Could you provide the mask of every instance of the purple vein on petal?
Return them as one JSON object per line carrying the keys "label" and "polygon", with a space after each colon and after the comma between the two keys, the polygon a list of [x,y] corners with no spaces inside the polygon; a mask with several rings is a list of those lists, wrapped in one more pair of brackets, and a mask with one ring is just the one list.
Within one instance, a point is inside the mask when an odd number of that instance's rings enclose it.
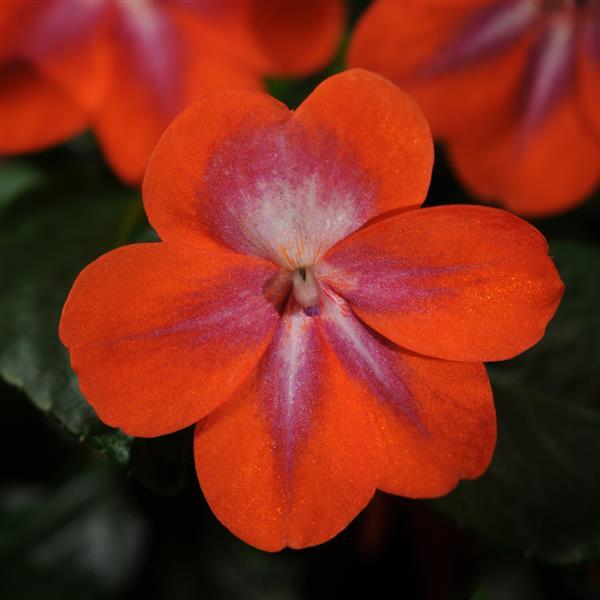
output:
{"label": "purple vein on petal", "polygon": [[382,402],[390,406],[405,417],[423,433],[427,433],[419,415],[418,406],[407,383],[410,372],[404,365],[398,353],[393,350],[391,342],[388,342],[369,329],[353,314],[349,305],[332,291],[328,290],[324,295],[322,315],[324,331],[338,358],[350,376],[358,379]]}
{"label": "purple vein on petal", "polygon": [[418,75],[423,78],[435,76],[456,69],[503,50],[524,34],[527,30],[540,16],[540,5],[537,0],[501,0],[483,8],[475,13],[453,37],[436,55],[433,59],[421,68]]}
{"label": "purple vein on petal", "polygon": [[130,58],[138,71],[137,75],[142,77],[149,90],[155,98],[164,115],[170,118],[176,115],[181,108],[182,88],[181,74],[182,46],[174,26],[164,9],[155,3],[148,0],[121,0],[119,5],[121,32],[131,54]]}
{"label": "purple vein on petal", "polygon": [[91,0],[75,3],[68,0],[56,0],[35,7],[37,18],[31,23],[23,48],[18,49],[21,53],[29,55],[33,58],[43,58],[48,54],[58,51],[71,45],[75,39],[83,39],[89,34],[107,10],[107,5],[100,0]]}
{"label": "purple vein on petal", "polygon": [[545,31],[535,46],[528,65],[523,82],[522,97],[523,130],[526,135],[537,127],[560,98],[565,92],[570,82],[573,72],[575,29],[572,17],[567,12],[554,17],[549,23]]}
{"label": "purple vein on petal", "polygon": [[322,353],[322,342],[316,320],[305,316],[298,306],[289,309],[281,319],[270,347],[260,366],[261,395],[264,410],[270,423],[275,451],[288,484],[291,480],[298,445],[306,438],[311,420],[311,416],[319,390],[323,358]]}
{"label": "purple vein on petal", "polygon": [[[427,302],[432,299],[457,294],[453,283],[444,284],[443,278],[450,275],[464,273],[473,269],[473,265],[413,266],[401,258],[382,258],[360,246],[355,252],[346,254],[342,260],[329,259],[329,263],[321,267],[322,276],[334,290],[346,299],[365,309],[382,310],[409,310],[416,312],[427,309]],[[365,264],[369,265],[369,269],[364,268]]]}
{"label": "purple vein on petal", "polygon": [[218,339],[221,344],[234,348],[258,343],[274,325],[279,316],[276,308],[263,294],[264,282],[273,274],[270,269],[254,268],[241,268],[233,271],[229,274],[228,280],[208,291],[188,293],[179,298],[173,298],[174,305],[164,310],[163,314],[156,316],[155,321],[163,325],[153,327],[149,325],[147,330],[130,333],[114,341],[132,341],[171,336],[179,336],[178,344],[183,351],[188,351]]}

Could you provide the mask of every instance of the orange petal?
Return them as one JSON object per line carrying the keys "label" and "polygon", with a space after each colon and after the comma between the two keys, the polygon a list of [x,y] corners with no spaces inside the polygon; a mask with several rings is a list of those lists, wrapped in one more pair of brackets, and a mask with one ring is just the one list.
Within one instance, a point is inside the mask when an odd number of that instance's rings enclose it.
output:
{"label": "orange petal", "polygon": [[331,60],[340,40],[344,24],[344,6],[340,0],[293,0],[285,3],[278,0],[231,0],[226,3],[215,3],[211,5],[191,4],[180,0],[174,3],[191,17],[188,22],[197,37],[203,40],[209,48],[236,64],[257,74],[297,76],[304,75],[324,66]]}
{"label": "orange petal", "polygon": [[465,140],[453,140],[448,143],[450,160],[463,182],[474,194],[490,201],[499,202],[514,212],[529,216],[545,216],[562,212],[572,208],[588,197],[600,182],[600,143],[582,114],[575,89],[570,89],[533,132],[527,134],[518,126],[513,126],[501,137],[488,140],[483,152],[480,144]]}
{"label": "orange petal", "polygon": [[396,349],[398,365],[407,372],[406,385],[418,400],[423,428],[420,432],[412,427],[391,407],[378,402],[371,402],[371,412],[377,436],[379,475],[377,487],[386,492],[412,498],[432,498],[448,494],[460,480],[477,478],[488,468],[496,444],[496,424],[492,393],[485,368],[482,364],[451,362],[423,357]]}
{"label": "orange petal", "polygon": [[442,138],[456,134],[479,137],[492,131],[501,131],[514,116],[518,100],[517,93],[520,79],[525,68],[527,54],[534,35],[525,35],[503,48],[433,75],[423,76],[423,69],[441,57],[447,56],[450,48],[462,37],[462,29],[470,20],[493,4],[493,0],[438,2],[398,2],[394,0],[381,0],[371,5],[359,22],[352,36],[348,54],[348,66],[369,69],[389,78],[415,98],[430,122],[434,136]]}
{"label": "orange petal", "polygon": [[271,337],[278,315],[277,306],[264,296],[264,289],[275,269],[264,261],[227,252],[216,246],[198,245],[193,249],[174,248],[160,243],[127,246],[106,254],[84,269],[75,282],[65,305],[60,325],[60,338],[70,352],[72,365],[77,374],[82,392],[103,421],[132,435],[152,437],[175,431],[196,422],[228,398],[258,362]]}
{"label": "orange petal", "polygon": [[578,50],[578,80],[581,104],[590,125],[600,140],[600,3],[590,4],[588,8],[590,12],[588,19],[584,22]]}
{"label": "orange petal", "polygon": [[[425,120],[414,104],[399,90],[381,78],[364,72],[355,71],[341,74],[323,83],[293,116],[286,107],[269,97],[248,92],[225,92],[207,97],[177,118],[162,138],[151,160],[144,186],[144,196],[150,221],[164,239],[192,238],[208,234],[217,237],[236,250],[269,258],[287,268],[293,269],[302,264],[314,264],[326,250],[383,210],[419,204],[426,192],[432,159],[432,145]],[[357,115],[375,104],[380,108],[361,124]],[[343,107],[335,108],[335,98],[346,98]],[[376,147],[380,154],[378,159],[370,153]],[[342,120],[341,113],[348,115],[348,122]],[[164,204],[165,195],[173,200]]]}
{"label": "orange petal", "polygon": [[142,181],[149,158],[163,133],[175,115],[193,102],[214,91],[230,88],[259,89],[260,85],[258,80],[205,53],[201,53],[196,58],[193,67],[186,71],[182,83],[182,94],[176,104],[176,110],[163,110],[152,91],[145,83],[137,78],[134,71],[128,67],[126,59],[121,58],[119,67],[114,70],[114,81],[108,93],[108,97],[95,123],[95,130],[105,155],[110,165],[122,180],[132,185],[138,184]]}
{"label": "orange petal", "polygon": [[527,349],[540,339],[561,298],[563,286],[547,251],[546,241],[533,227],[509,213],[492,208],[471,206],[447,206],[410,211],[381,221],[357,232],[336,246],[327,256],[318,276],[323,278],[350,302],[357,315],[382,334],[402,346],[425,355],[454,360],[475,362],[507,359]]}
{"label": "orange petal", "polygon": [[341,37],[345,14],[343,3],[339,0],[299,0],[283,3],[278,0],[253,0],[250,16],[255,43],[266,58],[266,73],[273,75],[297,76],[304,75],[323,67],[332,59]]}
{"label": "orange petal", "polygon": [[344,528],[372,497],[375,487],[375,459],[369,420],[364,417],[362,401],[365,393],[349,383],[345,374],[321,339],[318,319],[304,316],[301,311],[283,317],[273,343],[256,374],[241,387],[235,397],[197,426],[195,440],[196,467],[201,487],[211,508],[222,523],[246,542],[264,550],[275,551],[287,546],[299,548],[324,542]]}
{"label": "orange petal", "polygon": [[369,329],[355,317],[347,304],[330,291],[323,308],[322,316],[327,337],[354,385],[368,392],[370,396],[364,406],[366,415],[371,417],[377,442],[378,464],[378,489],[410,497],[435,497],[449,492],[460,479],[477,477],[487,468],[493,452],[496,437],[495,416],[491,390],[485,369],[482,364],[449,362],[415,355],[394,345]]}
{"label": "orange petal", "polygon": [[94,110],[98,108],[105,94],[109,75],[110,58],[106,35],[106,29],[110,15],[109,5],[102,2],[72,2],[68,0],[49,0],[43,3],[30,1],[24,3],[25,11],[20,17],[18,45],[15,50],[18,55],[34,64],[46,77],[60,87],[84,108]]}
{"label": "orange petal", "polygon": [[[173,122],[162,137],[153,154],[148,166],[143,188],[144,205],[150,222],[164,240],[188,241],[192,243],[207,234],[203,224],[207,211],[205,206],[210,196],[204,185],[205,172],[216,148],[229,146],[236,141],[236,136],[285,123],[292,116],[288,108],[266,94],[249,91],[228,91],[210,95],[186,110]],[[216,199],[225,204],[226,198]]]}
{"label": "orange petal", "polygon": [[[148,3],[128,3],[121,6],[115,17],[112,30],[111,46],[113,54],[111,81],[106,100],[94,126],[101,145],[111,166],[124,181],[134,185],[141,182],[148,159],[160,136],[173,118],[191,103],[216,90],[227,88],[259,88],[260,84],[256,77],[217,58],[191,36],[178,17],[162,6]],[[156,48],[160,48],[160,60],[157,59]]]}
{"label": "orange petal", "polygon": [[19,42],[21,35],[23,21],[28,19],[27,14],[32,1],[23,0],[19,2],[12,0],[0,0],[0,62],[4,62],[14,56],[15,49]]}
{"label": "orange petal", "polygon": [[0,154],[14,154],[38,151],[63,141],[84,130],[88,122],[88,116],[60,89],[31,66],[21,62],[10,62],[0,68]]}
{"label": "orange petal", "polygon": [[376,206],[373,215],[394,209],[419,206],[422,202],[428,190],[433,160],[433,148],[429,127],[420,109],[411,98],[388,81],[372,73],[358,69],[344,72],[329,78],[319,85],[297,110],[294,119],[309,129],[330,131],[348,152],[358,157],[359,167],[373,179],[376,192]]}
{"label": "orange petal", "polygon": [[103,26],[108,15],[107,6],[100,3],[72,2],[65,0],[53,0],[43,3],[26,0],[22,2],[3,2],[0,21],[0,59],[3,63],[0,84],[2,88],[0,101],[3,120],[2,133],[2,146],[5,152],[21,152],[38,150],[63,140],[83,129],[90,119],[85,112],[98,107],[105,89],[108,66],[106,46],[103,40]]}

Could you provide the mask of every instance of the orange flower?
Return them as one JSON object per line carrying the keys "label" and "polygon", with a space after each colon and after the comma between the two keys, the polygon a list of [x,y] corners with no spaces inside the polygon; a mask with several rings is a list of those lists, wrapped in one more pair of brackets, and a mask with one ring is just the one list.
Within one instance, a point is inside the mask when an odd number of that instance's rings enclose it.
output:
{"label": "orange flower", "polygon": [[449,492],[461,478],[475,478],[487,468],[495,443],[495,415],[484,360],[508,359],[539,341],[564,289],[548,254],[546,241],[533,227],[509,213],[488,207],[454,206],[418,209],[428,189],[434,151],[428,125],[416,104],[390,82],[368,72],[355,69],[325,80],[294,113],[268,95],[249,91],[217,92],[189,108],[166,130],[150,160],[143,188],[145,210],[163,242],[126,246],[102,256],[79,275],[65,305],[60,330],[82,390],[103,421],[136,436],[160,436],[196,423],[195,454],[198,479],[210,506],[223,523],[246,542],[266,550],[315,545],[335,535],[368,503],[376,488],[413,498],[438,496]]}
{"label": "orange flower", "polygon": [[190,103],[213,91],[228,88],[261,89],[263,75],[301,75],[321,67],[331,58],[341,34],[344,18],[342,0],[306,0],[282,3],[278,0],[202,0],[0,0],[0,154],[12,154],[38,150],[64,140],[89,126],[93,126],[108,161],[120,177],[130,183],[140,183],[147,160],[160,135],[171,119]]}
{"label": "orange flower", "polygon": [[525,215],[542,216],[570,209],[585,199],[600,182],[600,0],[482,0],[474,1],[416,0],[392,1],[380,0],[371,6],[357,27],[349,49],[349,65],[368,68],[385,75],[414,95],[429,119],[435,136],[446,141],[450,159],[466,186],[483,199],[500,202],[512,210]]}

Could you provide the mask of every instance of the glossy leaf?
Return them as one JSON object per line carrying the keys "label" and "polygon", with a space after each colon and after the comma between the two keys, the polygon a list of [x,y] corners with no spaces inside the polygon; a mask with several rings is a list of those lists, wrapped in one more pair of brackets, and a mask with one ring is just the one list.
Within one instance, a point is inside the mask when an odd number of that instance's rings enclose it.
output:
{"label": "glossy leaf", "polygon": [[104,252],[131,239],[140,208],[135,193],[112,189],[101,192],[84,188],[74,193],[80,181],[64,189],[55,182],[21,198],[4,213],[0,228],[0,374],[10,383],[23,389],[37,407],[49,413],[80,439],[86,440],[121,463],[127,464],[131,440],[121,432],[108,428],[101,423],[80,393],[75,376],[70,367],[67,353],[58,340],[57,331],[62,306],[74,278],[83,267]]}

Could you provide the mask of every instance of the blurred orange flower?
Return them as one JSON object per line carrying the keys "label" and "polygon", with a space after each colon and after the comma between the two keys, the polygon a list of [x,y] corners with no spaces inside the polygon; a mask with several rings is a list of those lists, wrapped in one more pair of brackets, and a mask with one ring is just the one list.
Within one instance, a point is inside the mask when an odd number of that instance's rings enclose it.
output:
{"label": "blurred orange flower", "polygon": [[531,216],[552,214],[572,208],[586,198],[600,182],[600,0],[379,0],[369,8],[358,25],[350,45],[348,64],[371,69],[388,77],[414,95],[432,124],[434,135],[446,142],[450,159],[465,185],[483,199],[500,202],[516,212]]}
{"label": "blurred orange flower", "polygon": [[304,74],[325,65],[336,49],[345,22],[342,0],[303,0],[284,2],[277,0],[79,0],[0,0],[0,154],[13,154],[39,150],[64,140],[89,126],[93,127],[109,163],[122,179],[130,183],[140,183],[147,160],[162,131],[174,116],[193,101],[212,91],[227,88],[262,89],[262,78],[265,74],[294,76]]}
{"label": "blurred orange flower", "polygon": [[333,77],[323,82],[295,112],[263,93],[231,90],[210,95],[186,110],[167,128],[150,160],[143,188],[146,213],[163,242],[125,246],[101,257],[79,274],[65,305],[59,330],[84,394],[104,422],[138,436],[160,436],[196,423],[195,455],[198,478],[209,505],[224,524],[245,541],[265,550],[316,545],[336,535],[369,502],[376,488],[409,497],[432,497],[448,493],[460,479],[478,477],[490,463],[496,435],[492,396],[483,361],[507,359],[538,342],[564,291],[541,234],[513,214],[488,207],[454,206],[419,209],[428,189],[434,150],[428,124],[415,102],[386,79],[359,69]]}

